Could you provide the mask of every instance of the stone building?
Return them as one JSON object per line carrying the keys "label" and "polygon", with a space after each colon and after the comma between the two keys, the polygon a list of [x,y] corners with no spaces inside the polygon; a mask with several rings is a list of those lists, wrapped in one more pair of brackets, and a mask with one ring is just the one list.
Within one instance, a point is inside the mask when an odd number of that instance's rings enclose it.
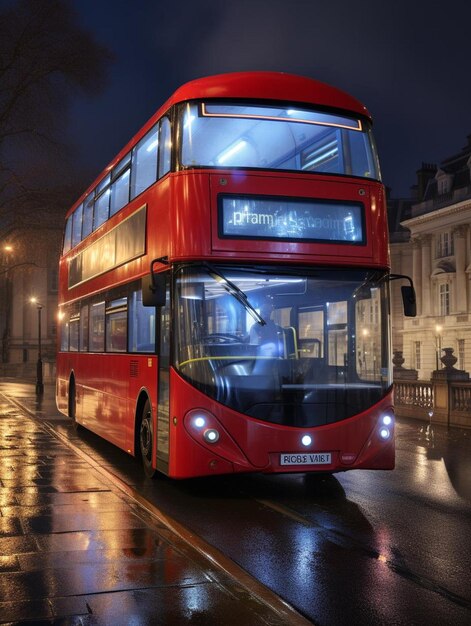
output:
{"label": "stone building", "polygon": [[62,240],[63,220],[58,218],[56,214],[44,214],[31,219],[27,226],[14,215],[0,222],[0,333],[1,346],[0,375],[33,378],[36,374],[39,344],[38,340],[39,326],[41,326],[41,348],[45,380],[53,379],[56,347],[57,324],[58,268],[60,245]]}
{"label": "stone building", "polygon": [[458,153],[442,161],[439,166],[424,164],[417,174],[416,199],[400,204],[391,202],[391,259],[393,272],[411,275],[417,291],[417,318],[403,318],[399,306],[398,286],[393,284],[393,349],[402,350],[405,361],[404,366],[418,370],[419,378],[428,379],[433,371],[442,366],[440,360],[444,348],[452,348],[457,359],[456,368],[471,371],[471,173],[471,134],[466,146]]}

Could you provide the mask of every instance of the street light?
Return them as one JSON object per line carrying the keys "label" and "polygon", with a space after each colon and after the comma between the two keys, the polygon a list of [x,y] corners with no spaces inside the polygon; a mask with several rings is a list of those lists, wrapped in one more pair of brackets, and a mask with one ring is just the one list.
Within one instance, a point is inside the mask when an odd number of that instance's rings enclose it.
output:
{"label": "street light", "polygon": [[4,282],[4,298],[2,303],[1,316],[4,320],[4,327],[2,331],[2,348],[1,359],[3,363],[7,363],[9,360],[10,321],[11,313],[12,285],[10,272],[11,268],[11,259],[14,248],[11,244],[3,244],[2,249],[3,252],[2,265],[0,273]]}
{"label": "street light", "polygon": [[436,370],[440,369],[439,368],[439,360],[441,353],[441,336],[442,326],[437,324],[435,327],[436,335],[435,337],[436,341]]}
{"label": "street light", "polygon": [[33,297],[29,299],[31,303],[36,305],[38,314],[38,351],[37,370],[36,393],[38,395],[42,395],[44,391],[43,378],[42,352],[41,347],[41,325],[42,305],[38,301],[36,297]]}

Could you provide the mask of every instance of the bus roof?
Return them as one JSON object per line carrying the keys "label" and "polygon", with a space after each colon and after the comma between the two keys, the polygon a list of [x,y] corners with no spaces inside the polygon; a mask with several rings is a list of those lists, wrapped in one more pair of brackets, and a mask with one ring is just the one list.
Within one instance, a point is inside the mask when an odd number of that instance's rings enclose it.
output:
{"label": "bus roof", "polygon": [[360,101],[339,89],[311,78],[280,72],[255,71],[257,72],[239,72],[214,75],[193,80],[180,86],[127,143],[123,148],[93,182],[68,211],[67,215],[71,214],[100,181],[152,127],[161,116],[175,104],[191,100],[224,99],[239,99],[262,100],[306,104],[337,109],[367,118],[371,121],[371,116],[367,109]]}
{"label": "bus roof", "polygon": [[240,72],[209,76],[191,81],[178,88],[162,108],[168,108],[172,105],[183,101],[199,99],[246,99],[283,101],[331,107],[348,111],[367,118],[371,120],[371,116],[365,106],[359,101],[345,92],[329,85],[310,78],[279,72]]}

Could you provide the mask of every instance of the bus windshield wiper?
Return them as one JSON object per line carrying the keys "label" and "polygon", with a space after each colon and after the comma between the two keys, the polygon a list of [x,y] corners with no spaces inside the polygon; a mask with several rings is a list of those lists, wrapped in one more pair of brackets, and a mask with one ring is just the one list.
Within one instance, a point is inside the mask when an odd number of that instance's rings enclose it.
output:
{"label": "bus windshield wiper", "polygon": [[216,268],[211,263],[204,263],[204,266],[212,278],[222,285],[225,290],[242,304],[246,310],[256,322],[263,326],[267,323],[256,310],[249,301],[247,295],[234,283],[225,276],[222,271]]}

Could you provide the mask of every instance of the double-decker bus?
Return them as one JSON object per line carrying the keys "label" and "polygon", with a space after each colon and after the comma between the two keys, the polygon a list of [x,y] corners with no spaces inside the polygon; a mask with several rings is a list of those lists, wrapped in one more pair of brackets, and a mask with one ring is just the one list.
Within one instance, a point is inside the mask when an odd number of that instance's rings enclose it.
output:
{"label": "double-decker bus", "polygon": [[[390,334],[388,241],[385,196],[368,111],[360,102],[342,91],[308,78],[269,71],[212,76],[189,82],[178,89],[113,160],[67,214],[60,268],[59,318],[60,334],[57,367],[57,406],[64,414],[140,459],[148,477],[159,471],[176,478],[243,472],[333,472],[359,468],[390,469],[395,465]],[[403,287],[406,303],[413,300],[412,287]]]}

